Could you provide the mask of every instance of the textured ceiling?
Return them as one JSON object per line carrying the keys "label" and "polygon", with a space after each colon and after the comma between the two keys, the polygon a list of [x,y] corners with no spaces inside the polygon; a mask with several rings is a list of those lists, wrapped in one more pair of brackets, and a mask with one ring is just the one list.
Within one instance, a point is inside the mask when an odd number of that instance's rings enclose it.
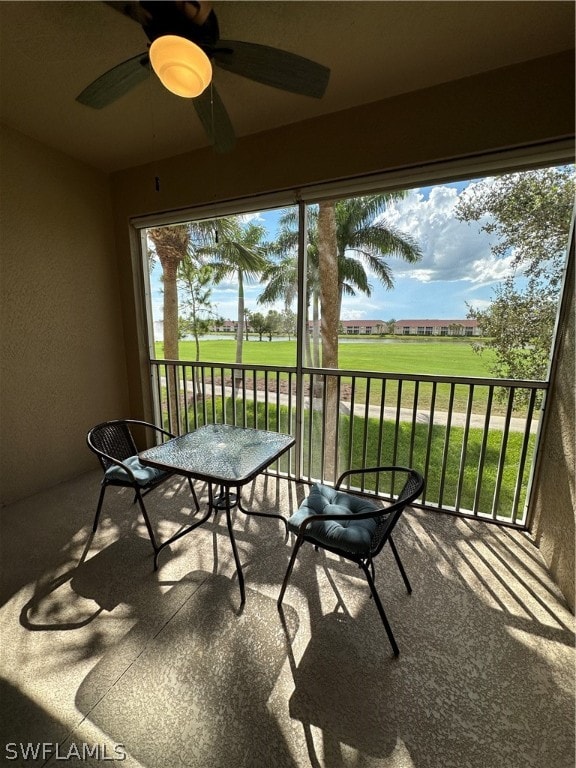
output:
{"label": "textured ceiling", "polygon": [[[332,69],[326,95],[320,100],[289,94],[216,68],[215,83],[229,113],[238,137],[485,71],[574,48],[574,4],[570,2],[472,2],[291,2],[214,2],[222,37],[272,45],[313,59]],[[111,171],[193,150],[208,143],[191,103],[166,92],[154,76],[111,105],[97,112],[74,101],[79,92],[100,74],[126,59],[146,50],[147,40],[140,26],[101,2],[28,2],[0,2],[0,119],[9,126],[102,170]]]}

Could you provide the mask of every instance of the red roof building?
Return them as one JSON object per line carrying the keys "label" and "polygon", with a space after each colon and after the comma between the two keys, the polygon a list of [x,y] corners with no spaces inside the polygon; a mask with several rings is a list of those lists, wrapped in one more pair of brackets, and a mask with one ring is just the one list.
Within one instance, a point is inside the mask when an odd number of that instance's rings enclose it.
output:
{"label": "red roof building", "polygon": [[395,335],[450,336],[480,336],[481,332],[476,319],[459,319],[451,320],[443,319],[439,320],[435,319],[410,319],[408,320],[399,320],[395,321],[394,330]]}
{"label": "red roof building", "polygon": [[[394,335],[443,336],[481,336],[481,331],[475,319],[457,319],[453,320],[437,319],[411,319],[394,321]],[[378,335],[390,333],[390,321],[376,319],[370,320],[357,319],[353,320],[341,320],[340,325],[340,333],[344,335]],[[224,320],[212,329],[219,332],[237,332],[237,322],[232,320]],[[312,323],[309,321],[309,330],[312,331]]]}

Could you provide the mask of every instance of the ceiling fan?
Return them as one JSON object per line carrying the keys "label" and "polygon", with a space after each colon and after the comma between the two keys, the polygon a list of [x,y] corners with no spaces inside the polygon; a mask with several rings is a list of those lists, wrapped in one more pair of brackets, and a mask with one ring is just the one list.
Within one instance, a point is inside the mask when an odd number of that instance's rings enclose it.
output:
{"label": "ceiling fan", "polygon": [[[316,98],[322,98],[328,83],[330,71],[327,67],[295,54],[279,49],[255,43],[220,39],[218,21],[209,1],[189,2],[165,0],[160,2],[106,2],[109,6],[139,23],[151,44],[167,35],[174,35],[192,42],[204,52],[212,64],[252,80],[290,92]],[[100,76],[80,93],[76,100],[85,105],[98,109],[107,106],[149,77],[151,65],[148,49],[117,65]],[[218,152],[230,151],[235,142],[234,130],[224,105],[212,81],[199,96],[192,98],[194,108],[211,142]]]}

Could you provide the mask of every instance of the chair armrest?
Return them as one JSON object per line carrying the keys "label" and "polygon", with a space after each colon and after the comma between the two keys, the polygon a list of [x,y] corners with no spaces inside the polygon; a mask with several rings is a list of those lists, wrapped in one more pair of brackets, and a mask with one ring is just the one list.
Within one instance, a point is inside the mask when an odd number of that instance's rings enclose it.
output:
{"label": "chair armrest", "polygon": [[364,513],[334,514],[320,514],[307,516],[302,522],[298,529],[298,534],[304,534],[306,528],[314,522],[323,522],[329,520],[357,520],[368,519],[381,516],[393,512],[397,504],[393,504],[388,507],[383,507]]}
{"label": "chair armrest", "polygon": [[[89,447],[97,456],[102,458],[109,462],[118,466],[122,468],[122,470],[126,472],[133,483],[137,485],[137,480],[131,468],[127,466],[124,462],[116,458],[97,448],[92,444],[88,440]],[[102,465],[103,467],[106,465]]]}
{"label": "chair armrest", "polygon": [[[385,508],[387,512],[410,505],[423,491],[425,487],[425,479],[423,475],[415,469],[408,467],[396,465],[397,466],[390,466],[370,467],[348,470],[341,474],[335,485],[335,489],[339,490],[343,481],[350,476],[358,474],[360,475],[384,473],[397,473],[406,475],[402,488],[399,493],[389,506]],[[343,492],[358,496],[374,497],[380,499],[373,491],[354,490],[347,489]]]}
{"label": "chair armrest", "polygon": [[154,430],[170,438],[174,438],[175,434],[163,428],[151,423],[145,421],[133,419],[124,419],[123,421],[128,424],[132,424],[140,426]]}
{"label": "chair armrest", "polygon": [[401,472],[407,474],[414,472],[414,470],[408,467],[402,466],[380,466],[376,467],[370,467],[348,470],[342,473],[337,480],[334,487],[338,490],[346,478],[353,475],[357,475],[374,474],[388,472]]}

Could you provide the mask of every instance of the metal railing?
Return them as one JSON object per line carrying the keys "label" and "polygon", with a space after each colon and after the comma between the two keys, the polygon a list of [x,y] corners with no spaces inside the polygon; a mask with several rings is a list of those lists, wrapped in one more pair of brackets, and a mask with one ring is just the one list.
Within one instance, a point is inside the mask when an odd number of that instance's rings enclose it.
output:
{"label": "metal railing", "polygon": [[[178,435],[207,423],[226,423],[289,433],[296,437],[296,446],[268,471],[299,481],[332,483],[340,473],[352,467],[394,464],[414,467],[423,473],[428,483],[418,506],[524,528],[537,442],[540,410],[547,388],[547,382],[366,372],[304,368],[299,379],[296,367],[256,366],[201,362],[151,360],[151,371],[157,411],[160,421]],[[394,496],[394,488],[375,487],[378,492],[387,497]],[[373,487],[377,480],[368,478],[365,487]]]}

